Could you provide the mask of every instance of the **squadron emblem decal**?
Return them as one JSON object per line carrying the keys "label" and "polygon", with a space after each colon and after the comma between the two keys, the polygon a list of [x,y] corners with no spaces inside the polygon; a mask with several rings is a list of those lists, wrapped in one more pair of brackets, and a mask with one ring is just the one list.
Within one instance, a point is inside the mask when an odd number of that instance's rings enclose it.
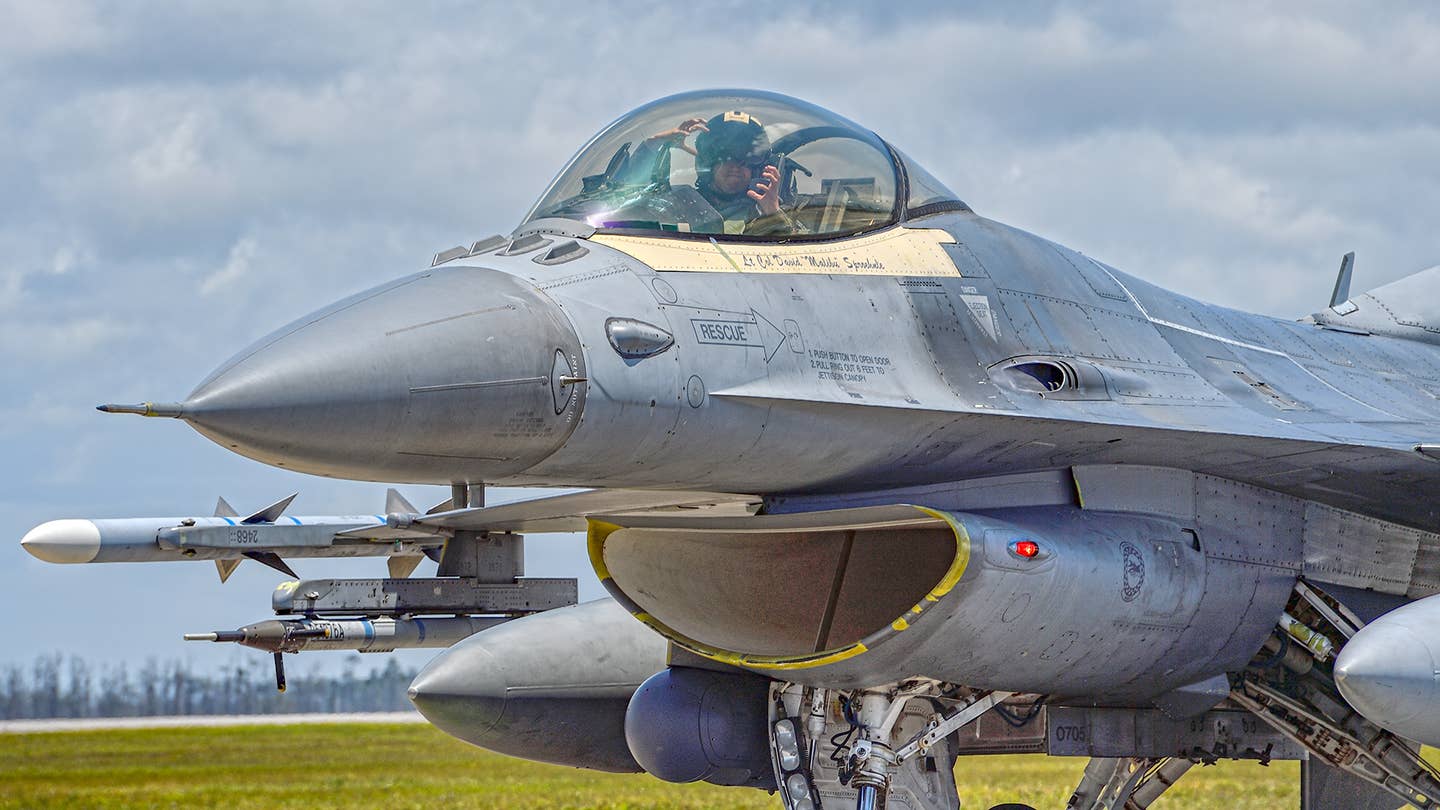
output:
{"label": "squadron emblem decal", "polygon": [[1144,585],[1145,573],[1145,563],[1142,553],[1138,547],[1129,542],[1121,542],[1123,573],[1121,592],[1122,600],[1126,602],[1132,602],[1138,597]]}

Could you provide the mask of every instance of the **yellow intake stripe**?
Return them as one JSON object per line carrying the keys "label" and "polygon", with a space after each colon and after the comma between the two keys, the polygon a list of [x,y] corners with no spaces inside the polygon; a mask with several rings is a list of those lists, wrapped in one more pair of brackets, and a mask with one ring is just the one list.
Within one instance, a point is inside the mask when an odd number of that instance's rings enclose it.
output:
{"label": "yellow intake stripe", "polygon": [[723,236],[705,241],[676,238],[648,237],[606,233],[593,235],[589,240],[626,253],[658,271],[686,272],[788,273],[846,275],[958,277],[960,273],[942,246],[955,243],[954,237],[942,230],[897,227],[880,232],[832,242],[785,244],[760,244],[745,242],[723,242]]}

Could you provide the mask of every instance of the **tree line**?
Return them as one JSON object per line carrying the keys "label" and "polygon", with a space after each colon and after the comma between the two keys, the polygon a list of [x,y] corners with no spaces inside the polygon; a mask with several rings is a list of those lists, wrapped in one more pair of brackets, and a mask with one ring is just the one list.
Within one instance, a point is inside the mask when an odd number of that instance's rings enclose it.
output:
{"label": "tree line", "polygon": [[253,656],[208,674],[194,672],[182,661],[157,662],[153,659],[134,669],[124,663],[96,666],[80,657],[56,654],[41,656],[28,665],[12,664],[0,670],[0,719],[27,719],[148,716],[366,712],[412,710],[405,692],[417,670],[404,668],[392,657],[383,666],[359,672],[360,654],[349,655],[340,674],[291,673],[286,693],[276,691],[272,659],[268,656]]}

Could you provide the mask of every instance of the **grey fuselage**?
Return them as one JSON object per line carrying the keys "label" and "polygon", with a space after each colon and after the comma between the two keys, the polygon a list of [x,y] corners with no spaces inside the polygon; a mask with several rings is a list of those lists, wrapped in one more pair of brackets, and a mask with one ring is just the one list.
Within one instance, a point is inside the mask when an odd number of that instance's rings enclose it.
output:
{"label": "grey fuselage", "polygon": [[[1440,528],[1432,493],[1440,482],[1440,466],[1411,449],[1440,435],[1440,351],[1432,344],[1244,313],[1181,297],[1017,229],[965,213],[930,217],[901,227],[942,229],[956,240],[944,250],[959,273],[911,275],[675,271],[652,267],[595,239],[579,241],[589,252],[558,265],[538,264],[543,249],[510,255],[495,250],[453,261],[337,304],[260,342],[201,385],[184,406],[192,425],[238,452],[289,468],[338,477],[433,483],[481,481],[510,485],[648,488],[760,493],[858,492],[1084,464],[1145,464],[1175,467],[1233,480],[1424,529]],[[616,317],[658,327],[673,336],[673,345],[644,360],[622,358],[607,341],[606,322]],[[316,346],[346,347],[317,360]]]}

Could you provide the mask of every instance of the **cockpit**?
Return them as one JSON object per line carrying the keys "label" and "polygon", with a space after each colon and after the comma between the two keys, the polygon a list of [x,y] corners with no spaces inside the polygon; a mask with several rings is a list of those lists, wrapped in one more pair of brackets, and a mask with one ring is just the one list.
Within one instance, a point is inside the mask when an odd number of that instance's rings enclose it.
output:
{"label": "cockpit", "polygon": [[827,110],[783,95],[754,91],[700,91],[671,96],[638,108],[608,126],[580,150],[526,217],[526,222],[547,218],[574,219],[603,232],[637,235],[696,235],[748,241],[791,241],[811,238],[828,239],[881,229],[905,220],[947,211],[970,210],[941,183],[872,132]]}

